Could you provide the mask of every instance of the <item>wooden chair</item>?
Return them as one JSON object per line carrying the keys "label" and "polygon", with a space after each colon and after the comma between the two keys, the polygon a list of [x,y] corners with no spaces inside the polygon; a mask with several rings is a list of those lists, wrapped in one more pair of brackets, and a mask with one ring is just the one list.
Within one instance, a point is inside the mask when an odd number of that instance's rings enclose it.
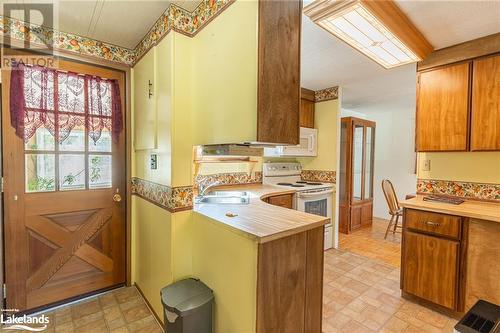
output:
{"label": "wooden chair", "polygon": [[387,178],[382,181],[382,189],[384,193],[388,206],[391,217],[385,233],[384,240],[387,236],[389,231],[393,226],[393,234],[395,233],[397,228],[401,228],[403,227],[398,225],[399,218],[403,216],[403,211],[399,204],[394,188],[392,184]]}

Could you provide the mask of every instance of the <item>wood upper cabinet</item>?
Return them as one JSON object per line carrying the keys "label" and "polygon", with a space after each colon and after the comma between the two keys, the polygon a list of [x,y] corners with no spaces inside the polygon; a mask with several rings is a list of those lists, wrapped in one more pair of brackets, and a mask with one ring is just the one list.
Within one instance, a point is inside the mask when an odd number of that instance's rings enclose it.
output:
{"label": "wood upper cabinet", "polygon": [[257,122],[257,141],[299,145],[300,78],[300,48],[302,1],[292,0],[294,1],[259,1],[258,44],[258,89]]}
{"label": "wood upper cabinet", "polygon": [[455,241],[449,240],[412,232],[405,232],[404,237],[404,243],[402,257],[403,264],[402,269],[402,285],[403,291],[440,305],[450,309],[456,309],[458,294],[458,269],[459,243]]}
{"label": "wood upper cabinet", "polygon": [[416,145],[417,151],[464,151],[468,149],[469,89],[470,63],[459,64],[418,73],[417,96],[416,133]]}
{"label": "wood upper cabinet", "polygon": [[314,91],[308,89],[302,88],[301,91],[300,110],[299,119],[300,127],[314,128],[315,104],[314,95]]}
{"label": "wood upper cabinet", "polygon": [[500,150],[500,55],[475,60],[473,64],[472,97],[471,137],[471,150]]}

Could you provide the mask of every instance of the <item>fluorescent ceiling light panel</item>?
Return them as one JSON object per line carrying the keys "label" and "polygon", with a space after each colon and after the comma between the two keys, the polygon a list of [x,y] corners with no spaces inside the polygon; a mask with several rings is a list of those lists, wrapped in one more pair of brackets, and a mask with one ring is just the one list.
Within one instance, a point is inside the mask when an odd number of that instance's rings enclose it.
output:
{"label": "fluorescent ceiling light panel", "polygon": [[[329,5],[324,6],[324,11],[314,8],[310,10],[304,9],[307,16],[311,11],[315,11],[310,17],[317,24],[386,68],[391,68],[423,60],[401,41],[398,37],[385,27],[383,23],[358,1],[350,1],[347,6],[333,6],[330,4],[336,2],[330,1]],[[315,7],[314,3],[309,6]]]}

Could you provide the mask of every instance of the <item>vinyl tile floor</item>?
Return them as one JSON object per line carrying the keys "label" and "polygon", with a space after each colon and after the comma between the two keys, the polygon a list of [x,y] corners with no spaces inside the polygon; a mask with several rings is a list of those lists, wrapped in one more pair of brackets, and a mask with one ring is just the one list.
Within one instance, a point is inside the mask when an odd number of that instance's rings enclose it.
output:
{"label": "vinyl tile floor", "polygon": [[425,333],[444,332],[451,333],[457,320],[410,301],[402,298],[399,284],[400,278],[400,234],[391,235],[384,241],[384,235],[387,221],[381,220],[375,220],[372,227],[364,228],[349,235],[340,235],[340,250],[331,249],[325,252],[323,303],[323,322],[322,329],[324,333],[333,333],[340,332],[353,333],[388,332],[393,333],[400,332],[411,333],[416,332]]}
{"label": "vinyl tile floor", "polygon": [[[44,313],[50,320],[48,327],[43,333],[109,333],[107,332],[120,333],[136,332],[145,333],[159,333],[164,332],[158,323],[135,286],[131,287],[124,287],[74,303],[48,311]],[[2,330],[6,332],[18,332],[11,330]]]}

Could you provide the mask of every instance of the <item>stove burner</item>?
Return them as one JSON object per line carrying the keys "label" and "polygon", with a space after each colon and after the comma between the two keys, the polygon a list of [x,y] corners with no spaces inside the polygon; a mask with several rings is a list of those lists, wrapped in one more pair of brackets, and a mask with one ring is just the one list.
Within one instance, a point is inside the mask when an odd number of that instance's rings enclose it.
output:
{"label": "stove burner", "polygon": [[312,182],[307,182],[307,185],[316,185],[314,186],[318,185],[322,185],[322,183]]}
{"label": "stove burner", "polygon": [[302,184],[306,184],[309,182],[305,181],[298,181],[295,183]]}
{"label": "stove burner", "polygon": [[288,183],[282,182],[284,183],[277,183],[277,185],[286,186],[293,186],[293,184],[292,183]]}
{"label": "stove burner", "polygon": [[293,184],[290,186],[295,187],[303,187],[306,185],[297,184]]}

